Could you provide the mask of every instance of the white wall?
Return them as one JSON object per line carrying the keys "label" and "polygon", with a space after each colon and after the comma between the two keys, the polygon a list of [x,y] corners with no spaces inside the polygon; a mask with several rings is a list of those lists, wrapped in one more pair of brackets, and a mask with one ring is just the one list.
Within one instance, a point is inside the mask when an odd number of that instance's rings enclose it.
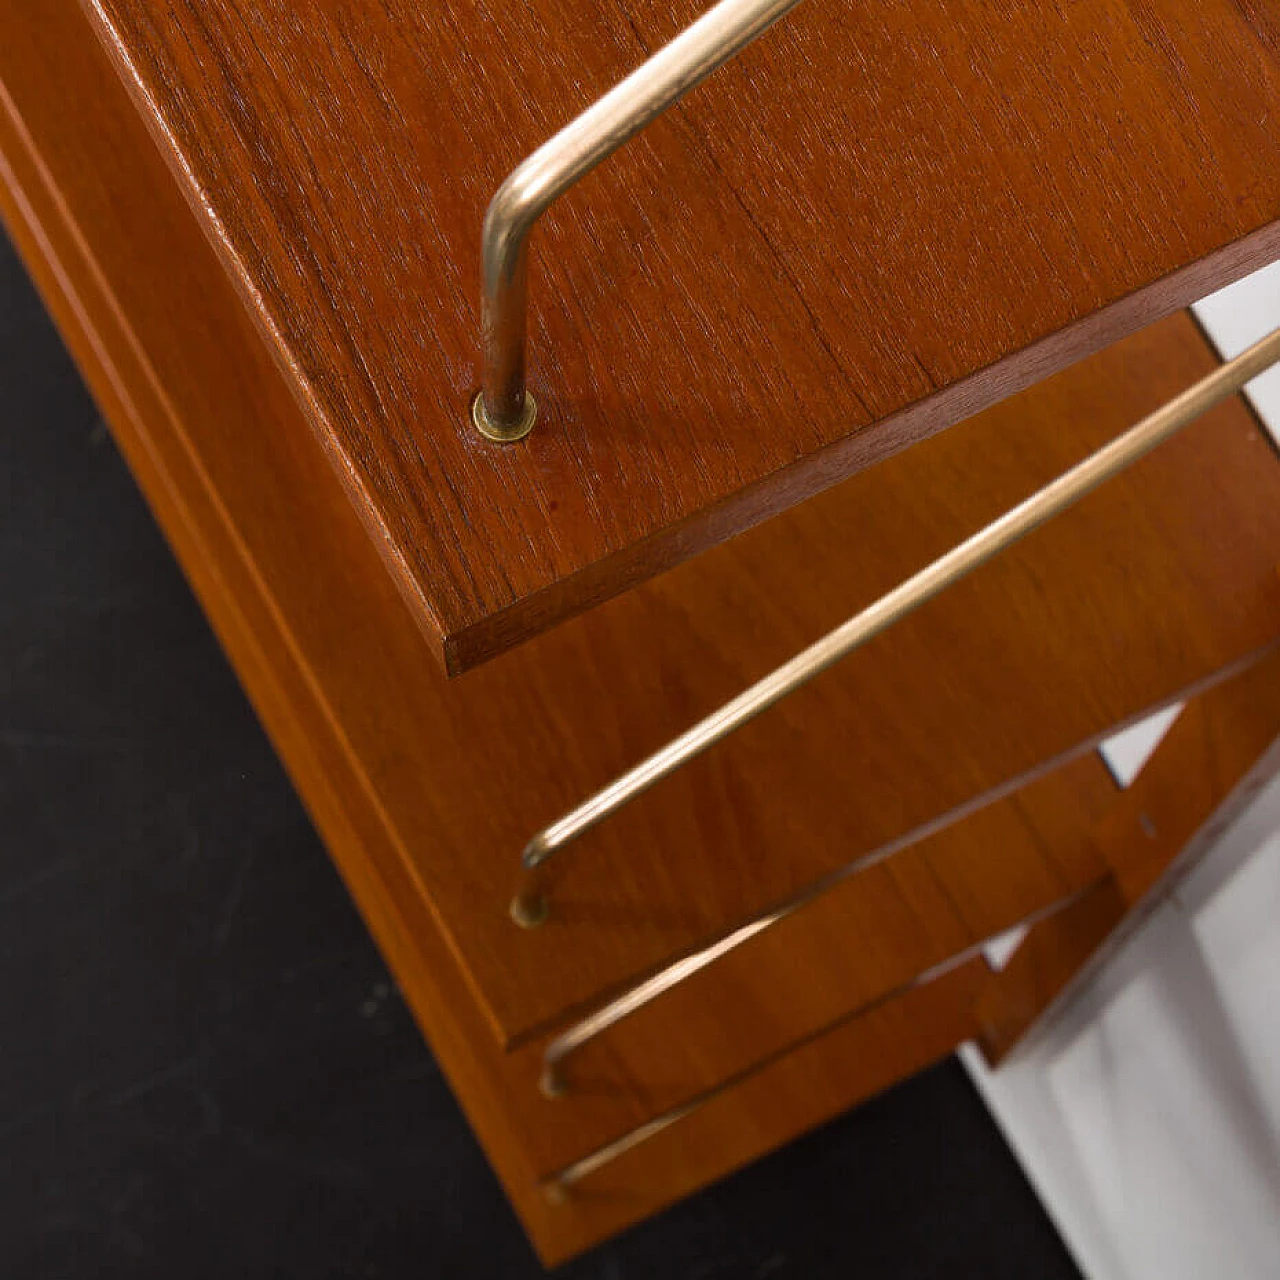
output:
{"label": "white wall", "polygon": [[[1089,1280],[1277,1280],[1280,1276],[1280,779],[1263,792],[1179,891],[1117,955],[1099,979],[1051,1030],[1013,1063],[993,1073],[970,1046],[961,1057]],[[1230,357],[1280,323],[1280,269],[1280,263],[1199,304],[1197,314],[1224,356]],[[1172,719],[1165,715],[1111,743],[1103,753],[1121,781],[1130,781]],[[1253,383],[1249,396],[1280,442],[1280,374],[1279,368]]]}

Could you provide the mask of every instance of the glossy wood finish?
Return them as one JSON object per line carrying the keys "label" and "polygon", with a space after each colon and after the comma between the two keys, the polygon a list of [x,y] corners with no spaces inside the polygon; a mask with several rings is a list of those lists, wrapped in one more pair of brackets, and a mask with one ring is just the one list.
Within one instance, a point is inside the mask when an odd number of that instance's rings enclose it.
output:
{"label": "glossy wood finish", "polygon": [[[510,838],[540,803],[547,807],[867,597],[1207,367],[1211,357],[1189,323],[1178,319],[1044,394],[944,437],[462,681],[447,684],[295,401],[75,6],[67,0],[17,0],[0,49],[0,205],[95,393],[520,1214],[548,1260],[578,1250],[942,1053],[973,1028],[969,1003],[916,993],[863,1023],[855,1009],[921,962],[1084,883],[1100,869],[1083,840],[1055,838],[1106,791],[1093,760],[1076,762],[1077,787],[1044,784],[944,832],[834,901],[808,953],[837,972],[830,986],[791,1002],[772,965],[793,962],[766,949],[702,987],[708,1013],[732,996],[752,1019],[715,1025],[672,1072],[664,1068],[671,1024],[638,1025],[610,1051],[623,1070],[582,1109],[536,1099],[537,1040],[505,1055],[476,979],[487,937],[534,977],[529,949],[504,918]],[[939,822],[1127,714],[1259,654],[1275,635],[1280,586],[1271,570],[1277,512],[1270,450],[1237,405],[1082,513],[1074,533],[1042,538],[928,624],[881,647],[866,670],[669,800],[602,854],[678,850],[691,866],[601,857],[582,904],[604,914],[563,966],[635,968],[637,935],[659,957],[776,891],[777,859],[795,882],[886,832],[905,840],[922,812]],[[642,1148],[571,1206],[550,1206],[537,1186],[559,1163],[649,1117],[660,1099],[680,1097],[742,1071],[741,1090]],[[885,1030],[820,1064],[829,1021]],[[778,815],[769,788],[804,782],[807,759],[825,761],[823,775]],[[814,1055],[759,1063],[758,1055],[807,1030]],[[1096,567],[1075,540],[1109,539],[1125,553]],[[773,813],[770,844],[751,845],[728,815],[747,826]],[[848,928],[873,920],[883,931],[874,950]],[[641,921],[636,905],[664,903],[669,917]],[[599,886],[628,867],[611,900]],[[715,887],[739,856],[726,899]]]}
{"label": "glossy wood finish", "polygon": [[[361,759],[397,748],[377,782],[416,869],[504,1036],[514,1042],[791,895],[855,856],[879,850],[1040,768],[1118,723],[1271,644],[1280,630],[1280,589],[1273,549],[1280,534],[1280,472],[1248,415],[1237,406],[1207,419],[1133,473],[642,799],[561,857],[553,874],[554,920],[532,934],[513,930],[505,915],[519,848],[531,832],[860,604],[1209,368],[1213,360],[1188,322],[1179,319],[983,420],[969,425],[546,636],[445,688],[402,661],[382,690],[367,689],[345,719]],[[1124,546],[1124,555],[1097,561],[1097,545]]]}
{"label": "glossy wood finish", "polygon": [[[198,466],[129,327],[123,325],[74,227],[56,201],[8,97],[0,94],[0,208],[129,459],[313,815],[542,1258],[553,1265],[941,1057],[974,1030],[972,1003],[987,974],[980,962],[840,1023],[796,1055],[771,1062],[584,1186],[564,1205],[553,1205],[540,1189],[540,1173],[529,1161],[538,1148],[537,1129],[557,1135],[574,1122],[561,1103],[528,1104],[536,1082],[515,1057],[500,1054],[459,969],[359,776],[326,710],[264,599]],[[1074,765],[1077,783],[1064,789],[1041,783],[1037,805],[1020,804],[1010,827],[1035,831],[1061,797],[1101,796],[1108,789],[1092,760]],[[981,873],[984,843],[966,846],[957,827],[929,846],[931,865],[948,886],[957,887]],[[1040,868],[1040,889],[1087,870],[1077,850]],[[70,59],[87,87],[94,85],[94,62]]]}
{"label": "glossy wood finish", "polygon": [[[181,434],[308,681],[313,682],[355,768],[500,1040],[517,1043],[799,890],[854,857],[890,846],[1035,772],[1127,719],[1256,654],[1280,633],[1280,588],[1272,550],[1280,539],[1280,471],[1247,411],[1230,404],[1003,558],[650,794],[563,856],[553,922],[530,934],[513,928],[505,913],[526,836],[705,711],[1212,367],[1213,357],[1187,318],[1177,318],[908,453],[455,681],[445,681],[264,348],[129,106],[96,138],[91,118],[66,129],[63,102],[44,88],[70,76],[71,52],[46,52],[55,15],[44,5],[23,51],[16,42],[4,75],[19,87],[40,148],[110,284],[112,303],[141,343]],[[1097,545],[1124,547],[1124,554],[1096,559]]]}
{"label": "glossy wood finish", "polygon": [[981,958],[900,997],[873,1008],[766,1066],[707,1102],[689,1116],[588,1177],[574,1188],[553,1229],[551,1256],[560,1256],[566,1239],[575,1250],[586,1235],[610,1234],[653,1211],[653,1206],[672,1201],[758,1158],[762,1153],[814,1127],[947,1055],[974,1032],[973,1001],[990,974]]}
{"label": "glossy wood finish", "polygon": [[1000,932],[1051,909],[1103,880],[1108,871],[1087,838],[1090,828],[1114,803],[1117,790],[1096,752],[1088,755],[855,876],[628,1018],[566,1059],[563,1074],[570,1089],[565,1099],[545,1105],[533,1096],[545,1043],[539,1039],[511,1054],[511,1071],[539,1125],[529,1144],[543,1173],[562,1167],[674,1108],[909,985],[919,975]]}
{"label": "glossy wood finish", "polygon": [[1123,921],[1127,905],[1113,877],[1109,877],[1054,915],[1035,924],[1007,964],[982,989],[974,1005],[980,1034],[975,1038],[989,1064],[996,1067],[1005,1060]]}
{"label": "glossy wood finish", "polygon": [[1171,5],[1094,0],[1079,5],[807,3],[592,177],[545,221],[535,251],[532,383],[544,420],[526,444],[502,450],[479,441],[466,418],[477,353],[478,234],[485,203],[511,165],[695,15],[704,4],[511,4],[489,15],[457,2],[334,6],[321,0],[85,0],[202,224],[237,283],[329,458],[418,622],[451,669],[462,669],[750,525],[1276,256],[1280,210],[1280,56],[1269,8],[1227,0]]}
{"label": "glossy wood finish", "polygon": [[985,989],[978,1003],[982,1049],[994,1066],[1015,1049],[1032,1028],[1044,1024],[1168,894],[1280,767],[1280,659],[1272,658],[1196,699],[1184,709],[1130,788],[1121,795],[1092,837],[1096,852],[1110,869],[1107,879],[1070,908],[1034,926],[1008,965]]}

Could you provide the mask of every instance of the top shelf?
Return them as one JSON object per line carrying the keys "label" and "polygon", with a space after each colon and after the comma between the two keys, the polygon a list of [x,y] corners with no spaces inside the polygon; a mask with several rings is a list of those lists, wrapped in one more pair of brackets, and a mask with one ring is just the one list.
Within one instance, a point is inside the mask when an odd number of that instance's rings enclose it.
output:
{"label": "top shelf", "polygon": [[475,434],[468,408],[477,383],[480,226],[487,201],[512,166],[698,15],[699,4],[562,0],[486,8],[455,0],[336,6],[324,0],[88,0],[95,17],[189,198],[261,323],[350,494],[449,671],[461,671],[725,538],[1280,255],[1280,23],[1265,5],[1222,0],[1163,7],[1099,0],[1064,6],[808,1],[562,199],[534,232],[529,384],[542,411],[535,433],[516,445],[493,445]]}

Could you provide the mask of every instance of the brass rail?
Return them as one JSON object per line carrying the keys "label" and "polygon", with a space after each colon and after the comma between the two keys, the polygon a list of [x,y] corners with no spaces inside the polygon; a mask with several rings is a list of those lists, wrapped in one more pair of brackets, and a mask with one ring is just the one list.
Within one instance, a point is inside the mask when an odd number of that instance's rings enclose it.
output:
{"label": "brass rail", "polygon": [[510,443],[526,436],[536,422],[537,406],[526,388],[527,284],[530,233],[541,215],[573,185],[798,4],[800,0],[722,0],[519,164],[501,185],[487,208],[482,235],[482,386],[471,407],[475,427],[490,440]]}

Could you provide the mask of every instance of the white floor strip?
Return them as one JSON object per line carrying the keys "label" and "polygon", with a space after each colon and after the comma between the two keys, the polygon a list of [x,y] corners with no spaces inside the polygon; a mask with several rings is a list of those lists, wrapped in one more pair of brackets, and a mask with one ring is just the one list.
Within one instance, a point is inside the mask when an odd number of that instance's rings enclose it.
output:
{"label": "white floor strip", "polygon": [[[1210,853],[1176,898],[1163,906],[1054,1029],[1013,1064],[993,1074],[970,1047],[961,1057],[1088,1280],[1276,1280],[1280,1275],[1280,781],[1269,787]],[[1280,323],[1279,263],[1198,304],[1196,314],[1225,359],[1232,357]],[[1102,754],[1122,785],[1129,785],[1177,714],[1175,707],[1106,743]],[[1253,383],[1249,398],[1280,443],[1280,369]]]}

